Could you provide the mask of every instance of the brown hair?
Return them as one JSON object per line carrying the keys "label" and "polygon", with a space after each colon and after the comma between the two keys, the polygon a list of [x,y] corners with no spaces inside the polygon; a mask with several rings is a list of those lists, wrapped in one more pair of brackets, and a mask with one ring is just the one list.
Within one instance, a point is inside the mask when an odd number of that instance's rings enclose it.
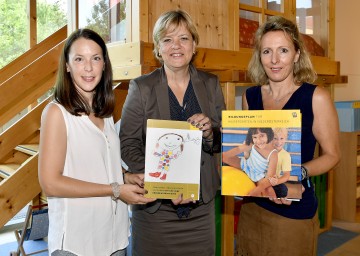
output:
{"label": "brown hair", "polygon": [[[112,86],[113,79],[112,68],[104,40],[95,32],[89,29],[78,29],[71,34],[66,41],[61,54],[57,75],[57,79],[55,83],[54,99],[64,107],[70,113],[77,116],[84,112],[87,115],[94,111],[95,116],[102,118],[111,116],[115,107],[115,98]],[[78,91],[75,86],[69,72],[67,72],[66,64],[69,60],[69,54],[71,47],[76,40],[81,38],[84,38],[95,42],[101,47],[104,60],[104,69],[101,80],[94,90],[94,95],[92,104],[91,108],[88,103]]]}
{"label": "brown hair", "polygon": [[267,136],[267,143],[271,142],[272,141],[274,137],[274,133],[272,129],[273,128],[265,128],[261,127],[259,128],[249,128],[248,131],[245,141],[245,144],[248,145],[252,144],[253,143],[253,139],[252,136],[259,133],[265,133]]}

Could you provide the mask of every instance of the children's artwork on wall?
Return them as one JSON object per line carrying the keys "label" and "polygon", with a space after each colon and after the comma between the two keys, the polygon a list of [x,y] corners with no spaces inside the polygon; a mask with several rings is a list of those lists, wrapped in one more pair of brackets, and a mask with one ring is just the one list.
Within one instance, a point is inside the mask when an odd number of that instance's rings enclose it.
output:
{"label": "children's artwork on wall", "polygon": [[200,170],[202,139],[202,132],[195,128],[195,130],[188,122],[149,119],[147,123],[147,131],[145,161],[145,187],[148,191],[147,197],[167,199],[175,199],[182,193],[184,199],[189,198],[195,200],[199,199]]}

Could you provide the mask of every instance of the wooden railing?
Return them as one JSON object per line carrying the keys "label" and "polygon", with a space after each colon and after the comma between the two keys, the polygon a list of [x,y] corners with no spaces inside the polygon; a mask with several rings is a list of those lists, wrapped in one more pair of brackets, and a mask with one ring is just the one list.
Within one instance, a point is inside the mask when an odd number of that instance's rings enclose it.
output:
{"label": "wooden railing", "polygon": [[54,84],[60,53],[67,35],[67,27],[65,26],[49,37],[0,70],[0,126],[2,126],[18,115],[18,113],[26,109],[28,113],[0,134],[0,171],[2,177],[0,183],[0,228],[4,225],[28,203],[36,197],[41,191],[38,181],[37,168],[37,159],[38,157],[36,152],[29,153],[19,148],[19,145],[38,145],[39,139],[40,117],[43,109],[47,102],[46,100],[39,104],[37,103],[38,99],[51,89]]}
{"label": "wooden railing", "polygon": [[[54,34],[31,49],[2,69],[0,71],[0,126],[2,126],[10,120],[17,114],[35,102],[41,96],[53,86],[55,79],[59,56],[62,49],[63,43],[67,35],[65,26],[59,30]],[[0,154],[0,159],[2,158]]]}

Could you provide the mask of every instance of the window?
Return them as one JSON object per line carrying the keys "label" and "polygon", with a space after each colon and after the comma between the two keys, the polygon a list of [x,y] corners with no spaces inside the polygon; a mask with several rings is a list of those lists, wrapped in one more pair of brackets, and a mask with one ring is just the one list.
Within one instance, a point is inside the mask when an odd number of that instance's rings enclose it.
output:
{"label": "window", "polygon": [[86,27],[95,31],[101,35],[106,43],[118,41],[122,41],[126,42],[127,38],[126,37],[127,33],[126,0],[95,0],[91,1],[85,0],[79,0],[79,27],[82,28]]}

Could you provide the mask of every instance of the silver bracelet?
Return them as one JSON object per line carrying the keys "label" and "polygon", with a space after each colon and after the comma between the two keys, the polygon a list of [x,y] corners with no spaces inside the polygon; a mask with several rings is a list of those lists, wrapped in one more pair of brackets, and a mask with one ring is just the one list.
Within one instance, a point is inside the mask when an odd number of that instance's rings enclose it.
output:
{"label": "silver bracelet", "polygon": [[114,182],[110,184],[112,188],[113,195],[112,198],[111,196],[112,200],[116,201],[120,196],[120,187],[119,183],[115,182]]}

